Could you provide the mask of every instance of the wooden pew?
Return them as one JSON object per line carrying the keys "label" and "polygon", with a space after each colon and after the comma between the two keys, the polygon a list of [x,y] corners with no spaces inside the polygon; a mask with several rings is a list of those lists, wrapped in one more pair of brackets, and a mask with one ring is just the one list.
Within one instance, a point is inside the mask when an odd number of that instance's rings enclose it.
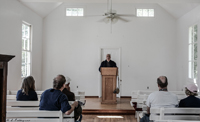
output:
{"label": "wooden pew", "polygon": [[200,120],[200,108],[151,108],[150,111],[151,115],[150,116],[150,120],[158,121],[169,120],[180,120],[178,121],[185,120],[190,120],[188,121],[195,120]]}
{"label": "wooden pew", "polygon": [[[7,100],[16,100],[16,95],[7,95]],[[38,100],[40,100],[41,96],[42,95],[38,95]]]}
{"label": "wooden pew", "polygon": [[[7,95],[17,95],[17,92],[19,91],[11,91],[7,90]],[[45,91],[36,91],[37,94],[40,95]]]}
{"label": "wooden pew", "polygon": [[[146,99],[147,99],[150,93],[151,95],[151,93],[155,91],[143,91],[137,90],[139,91],[132,91],[132,95],[131,100],[135,101],[133,100],[138,99],[143,99],[144,100],[145,97]],[[186,98],[188,96],[186,96],[184,91],[168,91],[175,94],[176,94],[179,100]],[[144,97],[142,96],[146,96]]]}
{"label": "wooden pew", "polygon": [[[22,121],[27,122],[25,121],[30,122],[74,122],[74,112],[69,115],[66,115],[64,114],[60,111],[49,111],[33,110],[32,110],[16,111],[18,110],[14,111],[7,111],[7,116],[6,120],[7,122]],[[57,117],[55,118],[50,118],[52,117]]]}
{"label": "wooden pew", "polygon": [[[16,95],[7,95],[7,100],[16,100]],[[75,100],[79,100],[84,99],[82,96],[78,95],[76,95],[75,98]],[[38,99],[40,102],[41,95],[38,95]]]}
{"label": "wooden pew", "polygon": [[[146,106],[146,101],[148,97],[149,94],[153,92],[154,91],[134,91],[133,90],[131,99],[130,104],[133,105],[132,102],[137,102],[138,104],[137,103],[137,108],[143,108],[144,106],[145,104]],[[179,102],[182,98],[183,99],[187,97],[183,91],[168,91],[177,95]],[[199,98],[200,98],[200,96],[196,96]]]}
{"label": "wooden pew", "polygon": [[[139,114],[144,113],[146,113],[147,110],[146,101],[150,93],[151,95],[151,93],[155,91],[145,91],[139,90],[137,91],[132,91],[131,101],[130,102],[131,106],[133,106],[133,102],[137,102],[137,108],[141,109],[139,110],[141,111],[136,111],[135,118],[137,118],[137,121],[139,121]],[[186,98],[188,96],[186,96],[184,91],[168,91],[171,92],[177,95],[179,101],[182,99]],[[199,97],[200,99],[200,96],[198,96]],[[142,108],[142,112],[141,110]]]}
{"label": "wooden pew", "polygon": [[21,101],[11,100],[7,100],[7,106],[26,106],[37,107],[35,106],[39,107],[39,103],[41,102],[37,101]]}
{"label": "wooden pew", "polygon": [[[39,110],[39,106],[40,102],[38,101],[21,101],[11,100],[7,100],[7,111],[14,110]],[[72,104],[73,104],[74,101],[69,101],[70,106]]]}
{"label": "wooden pew", "polygon": [[10,91],[8,89],[7,91],[7,95],[10,95]]}
{"label": "wooden pew", "polygon": [[71,91],[75,94],[75,97],[78,96],[80,97],[76,100],[85,100],[85,92],[83,91]]}
{"label": "wooden pew", "polygon": [[153,121],[156,122],[198,122],[200,121],[196,121],[184,120],[159,120],[157,121]]}
{"label": "wooden pew", "polygon": [[[72,92],[75,94],[75,100],[85,100],[85,92],[83,91],[76,91]],[[7,99],[10,100],[16,100],[17,91],[11,91],[7,90]],[[36,92],[38,96],[39,101],[42,94],[44,91],[36,91]]]}
{"label": "wooden pew", "polygon": [[[38,122],[74,122],[74,113],[73,113],[69,115],[65,115],[60,111],[40,111],[39,108],[39,101],[21,101],[11,100],[7,100],[7,122],[21,121]],[[39,117],[59,117],[57,118],[53,118],[47,119],[37,118]],[[69,104],[73,104],[74,101],[69,101]],[[63,118],[63,117],[67,117],[68,118]]]}
{"label": "wooden pew", "polygon": [[136,117],[138,122],[139,122],[139,115],[140,113],[145,111],[145,107],[146,107],[145,103],[144,103],[148,97],[149,93],[148,95],[146,94],[141,94],[141,91],[133,91],[132,94],[130,103],[132,107],[133,106],[133,102],[136,102],[137,104],[137,108],[141,110],[135,110],[135,119]]}

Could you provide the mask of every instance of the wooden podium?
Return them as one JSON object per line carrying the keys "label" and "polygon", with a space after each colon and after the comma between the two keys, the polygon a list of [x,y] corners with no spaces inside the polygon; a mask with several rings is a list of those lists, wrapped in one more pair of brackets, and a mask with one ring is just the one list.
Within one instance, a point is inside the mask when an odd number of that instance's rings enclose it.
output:
{"label": "wooden podium", "polygon": [[2,55],[0,53],[0,96],[1,94],[0,99],[0,116],[1,122],[6,122],[6,101],[7,85],[7,76],[8,62],[14,57],[16,56]]}
{"label": "wooden podium", "polygon": [[102,102],[100,103],[105,104],[115,104],[117,103],[116,98],[116,94],[113,93],[113,92],[116,88],[116,80],[118,72],[118,68],[116,67],[110,67],[108,68],[104,67],[106,68],[101,68],[102,82]]}

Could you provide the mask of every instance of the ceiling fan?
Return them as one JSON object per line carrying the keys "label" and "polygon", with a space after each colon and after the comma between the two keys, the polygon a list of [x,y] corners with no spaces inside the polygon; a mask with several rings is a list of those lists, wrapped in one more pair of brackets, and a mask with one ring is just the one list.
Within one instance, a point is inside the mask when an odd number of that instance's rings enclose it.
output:
{"label": "ceiling fan", "polygon": [[107,18],[111,20],[111,24],[114,19],[118,19],[124,21],[124,22],[128,22],[128,20],[127,20],[121,17],[124,17],[122,16],[127,17],[135,17],[135,15],[131,14],[117,14],[117,11],[115,10],[113,10],[112,4],[112,0],[107,0],[107,12],[106,12],[102,15],[106,17],[103,19]]}
{"label": "ceiling fan", "polygon": [[[104,17],[104,18],[98,21],[100,22],[104,22],[109,23],[110,21],[111,29],[111,34],[112,32],[112,24],[118,22],[116,21],[120,20],[124,22],[128,22],[130,21],[123,18],[121,17],[135,17],[135,15],[133,14],[117,14],[117,12],[118,11],[114,10],[113,11],[112,0],[107,0],[107,11],[102,15],[99,16],[105,16]],[[96,15],[98,16],[100,15]]]}

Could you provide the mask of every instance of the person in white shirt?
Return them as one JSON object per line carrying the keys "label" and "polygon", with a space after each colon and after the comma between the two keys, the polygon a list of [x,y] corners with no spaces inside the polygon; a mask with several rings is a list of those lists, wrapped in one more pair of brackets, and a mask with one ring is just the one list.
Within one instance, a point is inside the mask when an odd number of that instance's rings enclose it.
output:
{"label": "person in white shirt", "polygon": [[150,108],[158,108],[162,107],[167,108],[173,108],[178,106],[178,99],[176,95],[172,93],[168,92],[167,88],[168,84],[168,81],[166,76],[159,76],[161,77],[157,78],[157,82],[159,90],[154,92],[149,95],[146,103],[147,107],[147,114],[139,121],[142,122],[149,122]]}

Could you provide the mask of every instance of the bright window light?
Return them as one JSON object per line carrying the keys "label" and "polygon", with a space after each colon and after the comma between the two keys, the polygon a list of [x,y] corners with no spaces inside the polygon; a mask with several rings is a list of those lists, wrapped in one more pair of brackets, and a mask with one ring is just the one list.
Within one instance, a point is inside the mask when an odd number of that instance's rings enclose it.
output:
{"label": "bright window light", "polygon": [[84,9],[82,8],[66,8],[66,16],[84,16]]}
{"label": "bright window light", "polygon": [[21,73],[21,77],[26,77],[30,75],[31,71],[31,52],[32,54],[31,49],[31,25],[27,24],[23,22],[22,25],[22,58]]}
{"label": "bright window light", "polygon": [[137,17],[154,17],[154,9],[137,9]]}
{"label": "bright window light", "polygon": [[197,79],[198,75],[198,70],[197,66],[198,60],[197,62],[198,58],[198,26],[196,25],[192,26],[189,29],[189,43],[188,47],[189,51],[189,60],[188,64],[189,68],[188,67],[189,77],[191,79]]}
{"label": "bright window light", "polygon": [[99,118],[124,118],[121,116],[96,116]]}

